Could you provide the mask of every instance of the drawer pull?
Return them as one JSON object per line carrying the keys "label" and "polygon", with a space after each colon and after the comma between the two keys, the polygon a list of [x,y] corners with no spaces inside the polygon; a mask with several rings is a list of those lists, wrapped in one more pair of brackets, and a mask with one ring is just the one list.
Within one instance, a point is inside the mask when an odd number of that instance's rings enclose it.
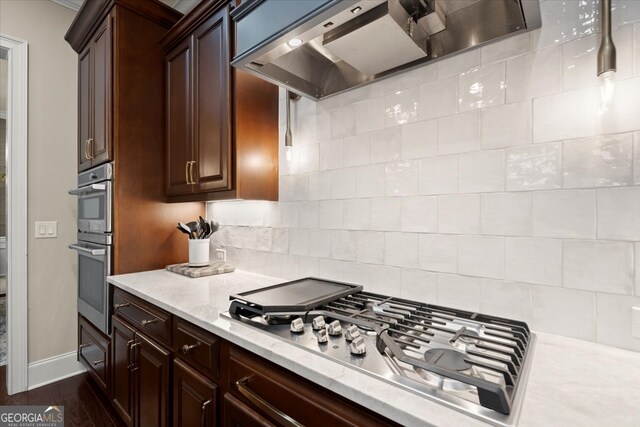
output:
{"label": "drawer pull", "polygon": [[190,345],[185,344],[181,347],[181,351],[183,354],[187,354],[188,353],[193,349],[197,347],[202,343],[198,342],[196,344]]}
{"label": "drawer pull", "polygon": [[146,320],[142,320],[141,323],[142,327],[145,327],[150,324],[154,323],[158,321],[157,317],[156,319]]}
{"label": "drawer pull", "polygon": [[91,345],[92,344],[80,344],[79,347],[80,350]]}
{"label": "drawer pull", "polygon": [[[126,367],[132,372],[138,370],[138,368],[134,362],[135,354],[135,347],[140,346],[142,342],[135,342],[129,341],[128,345],[130,343],[131,343],[129,347],[129,358],[130,362],[128,366]],[[131,357],[131,351],[133,351],[133,357]]]}
{"label": "drawer pull", "polygon": [[102,359],[94,361],[91,363],[95,366],[99,365],[100,364],[105,362],[105,359]]}
{"label": "drawer pull", "polygon": [[206,411],[206,407],[210,404],[212,403],[212,399],[209,399],[202,404],[201,411],[201,425],[204,427],[205,427]]}
{"label": "drawer pull", "polygon": [[120,304],[114,304],[114,307],[115,311],[116,311],[121,308],[130,306],[130,303],[124,303]]}
{"label": "drawer pull", "polygon": [[239,392],[256,406],[281,424],[287,427],[302,427],[303,425],[273,406],[251,390],[248,387],[249,376],[239,380],[235,384]]}

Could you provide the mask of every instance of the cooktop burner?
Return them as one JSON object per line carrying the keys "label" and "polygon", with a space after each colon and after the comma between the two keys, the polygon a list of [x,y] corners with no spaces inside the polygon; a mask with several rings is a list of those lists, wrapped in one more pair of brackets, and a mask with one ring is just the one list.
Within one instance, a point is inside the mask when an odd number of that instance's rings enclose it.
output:
{"label": "cooktop burner", "polygon": [[[495,425],[514,425],[517,419],[535,338],[524,322],[366,292],[360,286],[308,278],[232,296],[229,316],[296,345],[472,415]],[[278,298],[285,304],[278,305]]]}

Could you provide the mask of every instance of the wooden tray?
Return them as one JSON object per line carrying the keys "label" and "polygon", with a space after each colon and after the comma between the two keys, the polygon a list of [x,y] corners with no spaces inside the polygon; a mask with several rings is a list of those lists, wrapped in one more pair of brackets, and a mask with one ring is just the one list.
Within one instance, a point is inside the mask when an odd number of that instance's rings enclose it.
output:
{"label": "wooden tray", "polygon": [[166,270],[183,275],[193,278],[197,278],[220,274],[232,272],[236,269],[222,262],[212,262],[209,266],[199,267],[189,267],[187,263],[168,265],[166,266]]}

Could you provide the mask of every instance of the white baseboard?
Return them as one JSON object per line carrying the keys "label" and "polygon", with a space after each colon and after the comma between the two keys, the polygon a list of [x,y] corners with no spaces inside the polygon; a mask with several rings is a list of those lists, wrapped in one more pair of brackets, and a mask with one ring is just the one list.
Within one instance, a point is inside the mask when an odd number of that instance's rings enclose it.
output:
{"label": "white baseboard", "polygon": [[86,370],[82,364],[76,360],[77,353],[75,351],[59,355],[28,364],[28,390],[30,390],[79,374]]}

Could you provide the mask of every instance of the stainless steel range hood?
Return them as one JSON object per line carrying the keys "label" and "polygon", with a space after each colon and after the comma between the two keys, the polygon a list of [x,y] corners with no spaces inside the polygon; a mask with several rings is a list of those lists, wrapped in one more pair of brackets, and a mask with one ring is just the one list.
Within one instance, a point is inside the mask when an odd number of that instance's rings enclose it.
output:
{"label": "stainless steel range hood", "polygon": [[444,58],[516,34],[541,27],[539,0],[245,0],[231,13],[236,26],[236,53],[232,65],[313,99],[321,99],[422,64]]}

